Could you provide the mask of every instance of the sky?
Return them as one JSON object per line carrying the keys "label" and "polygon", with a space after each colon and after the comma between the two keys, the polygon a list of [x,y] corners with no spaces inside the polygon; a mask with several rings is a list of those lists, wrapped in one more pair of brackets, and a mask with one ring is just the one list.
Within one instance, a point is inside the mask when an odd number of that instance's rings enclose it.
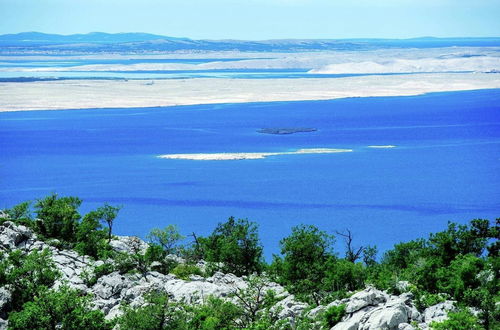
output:
{"label": "sky", "polygon": [[500,0],[141,0],[0,0],[0,34],[32,31],[62,34],[97,32],[117,33],[122,32],[144,32],[177,37],[186,37],[196,39],[242,39],[253,40],[291,38],[408,38],[425,36],[446,37],[500,37]]}

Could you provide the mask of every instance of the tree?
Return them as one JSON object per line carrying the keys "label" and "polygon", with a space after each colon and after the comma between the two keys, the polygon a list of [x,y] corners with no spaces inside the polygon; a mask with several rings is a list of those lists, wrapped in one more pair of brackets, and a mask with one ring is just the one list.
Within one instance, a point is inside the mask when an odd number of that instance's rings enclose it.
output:
{"label": "tree", "polygon": [[101,223],[102,215],[101,211],[99,210],[92,211],[85,215],[78,227],[76,233],[77,245],[76,243],[75,249],[81,254],[93,257],[97,259],[106,251],[110,250],[109,245],[105,240],[108,236],[106,231],[102,229]]}
{"label": "tree", "polygon": [[366,266],[369,267],[375,266],[377,262],[376,263],[376,258],[378,251],[377,247],[376,246],[372,246],[368,245],[363,249],[363,261]]}
{"label": "tree", "polygon": [[312,225],[300,225],[292,228],[292,234],[280,241],[282,258],[275,256],[271,268],[274,272],[277,281],[285,285],[293,293],[298,295],[307,300],[310,296],[315,303],[319,303],[320,295],[319,293],[324,290],[323,281],[325,277],[327,262],[334,257],[332,250],[334,237]]}
{"label": "tree", "polygon": [[366,271],[361,263],[354,263],[345,259],[332,259],[326,264],[325,277],[325,289],[335,292],[338,291],[342,292],[358,290],[364,288],[366,276]]}
{"label": "tree", "polygon": [[230,217],[227,221],[218,225],[211,235],[206,238],[198,238],[199,243],[202,245],[203,255],[206,261],[218,263],[222,263],[221,268],[222,272],[228,272],[233,273],[238,276],[247,275],[254,273],[261,273],[263,264],[262,255],[263,250],[258,237],[257,224],[244,219],[240,219],[236,220],[234,217]]}
{"label": "tree", "polygon": [[23,202],[11,208],[6,210],[9,220],[19,224],[31,226],[32,224],[32,217],[30,208],[31,206],[31,202]]}
{"label": "tree", "polygon": [[81,216],[78,212],[78,209],[82,201],[75,197],[64,197],[58,198],[56,194],[52,194],[35,202],[35,212],[37,215],[38,220],[36,223],[36,228],[39,233],[48,238],[54,238],[63,240],[69,242],[75,242],[75,233]]}
{"label": "tree", "polygon": [[169,225],[162,229],[156,228],[152,229],[147,237],[151,243],[157,244],[161,246],[167,254],[172,254],[177,251],[176,247],[177,243],[185,238],[185,237],[179,233],[177,226],[173,225]]}
{"label": "tree", "polygon": [[351,231],[347,228],[345,232],[340,232],[336,231],[336,234],[343,237],[345,242],[346,248],[346,255],[345,259],[353,263],[361,257],[362,253],[364,250],[363,245],[358,248],[354,248],[352,244],[353,238]]}
{"label": "tree", "polygon": [[278,314],[275,310],[274,312],[270,309],[277,303],[276,293],[272,290],[268,289],[268,282],[265,278],[254,276],[253,275],[248,277],[247,282],[247,286],[244,288],[238,287],[233,293],[237,304],[243,311],[243,315],[241,318],[242,324],[245,328],[249,326],[260,319],[262,313],[264,312],[275,320],[278,321]]}
{"label": "tree", "polygon": [[98,208],[95,212],[97,212],[100,218],[100,221],[104,222],[108,227],[108,243],[111,242],[112,236],[112,230],[115,218],[116,218],[118,213],[121,208],[122,207],[116,207],[106,204],[103,206]]}
{"label": "tree", "polygon": [[79,292],[71,289],[67,286],[63,286],[58,290],[49,290],[45,288],[31,301],[26,303],[21,311],[12,313],[9,317],[9,329],[17,330],[26,329],[74,329],[103,330],[112,328],[111,324],[107,323],[102,312],[97,310],[93,310],[88,296],[80,296]]}

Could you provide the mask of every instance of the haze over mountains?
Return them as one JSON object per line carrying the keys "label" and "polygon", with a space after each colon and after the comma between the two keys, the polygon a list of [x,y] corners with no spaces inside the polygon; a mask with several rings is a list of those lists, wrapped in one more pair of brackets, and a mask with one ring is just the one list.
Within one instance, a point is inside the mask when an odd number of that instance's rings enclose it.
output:
{"label": "haze over mountains", "polygon": [[384,47],[406,47],[419,48],[465,46],[500,46],[500,37],[496,38],[439,38],[427,37],[408,39],[287,39],[254,41],[242,40],[197,40],[186,38],[180,38],[144,33],[121,33],[113,34],[98,32],[69,35],[48,34],[37,32],[22,32],[24,33],[0,35],[0,46],[3,53],[30,51],[45,51],[49,52],[66,51],[111,52],[160,51],[194,51],[198,50],[205,51],[307,51],[330,50],[359,50],[374,49]]}

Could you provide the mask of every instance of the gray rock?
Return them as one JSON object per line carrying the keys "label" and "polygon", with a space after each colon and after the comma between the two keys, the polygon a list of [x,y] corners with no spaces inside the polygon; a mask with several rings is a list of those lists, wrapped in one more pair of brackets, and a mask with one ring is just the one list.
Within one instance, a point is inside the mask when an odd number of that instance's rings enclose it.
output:
{"label": "gray rock", "polygon": [[398,329],[399,324],[408,322],[409,318],[408,319],[407,309],[404,304],[399,304],[389,307],[385,307],[378,308],[369,313],[367,321],[358,328],[361,330],[394,330]]}
{"label": "gray rock", "polygon": [[415,328],[411,325],[407,323],[402,323],[398,325],[398,330],[415,330]]}
{"label": "gray rock", "polygon": [[447,319],[448,317],[447,315],[449,311],[453,311],[457,308],[454,307],[454,302],[449,300],[429,307],[423,312],[423,316],[425,323],[429,324],[434,321],[439,322],[440,322]]}
{"label": "gray rock", "polygon": [[0,319],[0,330],[4,330],[8,328],[8,321],[3,319]]}
{"label": "gray rock", "polygon": [[6,317],[6,311],[7,313],[12,298],[12,294],[11,293],[8,289],[4,287],[0,287],[0,318],[2,318]]}
{"label": "gray rock", "polygon": [[302,314],[302,313],[308,306],[307,304],[296,301],[294,295],[290,295],[278,302],[272,309],[274,311],[279,311],[278,317],[281,319],[290,318],[294,318]]}
{"label": "gray rock", "polygon": [[100,277],[95,285],[93,286],[92,291],[95,295],[98,298],[106,300],[113,298],[117,298],[121,296],[121,292],[125,289],[130,287],[133,285],[133,281],[128,277],[122,276],[117,272],[113,272],[113,273]]}
{"label": "gray rock", "polygon": [[366,289],[355,294],[349,298],[349,301],[346,307],[346,313],[353,313],[364,308],[368,306],[375,306],[381,303],[386,301],[389,295],[385,293],[372,287]]}
{"label": "gray rock", "polygon": [[33,236],[33,232],[28,228],[20,225],[16,225],[12,222],[6,220],[0,228],[0,246],[6,249],[11,249],[9,250],[15,249],[21,244],[29,239]]}
{"label": "gray rock", "polygon": [[144,253],[148,247],[148,244],[137,237],[131,236],[118,236],[110,242],[112,249],[118,252],[130,254],[138,252],[140,253]]}

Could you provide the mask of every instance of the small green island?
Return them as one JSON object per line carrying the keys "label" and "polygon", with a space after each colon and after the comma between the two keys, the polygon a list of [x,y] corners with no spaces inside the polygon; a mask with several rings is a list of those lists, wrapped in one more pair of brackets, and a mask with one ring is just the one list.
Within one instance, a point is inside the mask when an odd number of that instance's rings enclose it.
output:
{"label": "small green island", "polygon": [[318,130],[315,128],[295,127],[297,128],[262,128],[256,131],[259,133],[267,134],[284,135],[299,133],[303,133],[314,132]]}

